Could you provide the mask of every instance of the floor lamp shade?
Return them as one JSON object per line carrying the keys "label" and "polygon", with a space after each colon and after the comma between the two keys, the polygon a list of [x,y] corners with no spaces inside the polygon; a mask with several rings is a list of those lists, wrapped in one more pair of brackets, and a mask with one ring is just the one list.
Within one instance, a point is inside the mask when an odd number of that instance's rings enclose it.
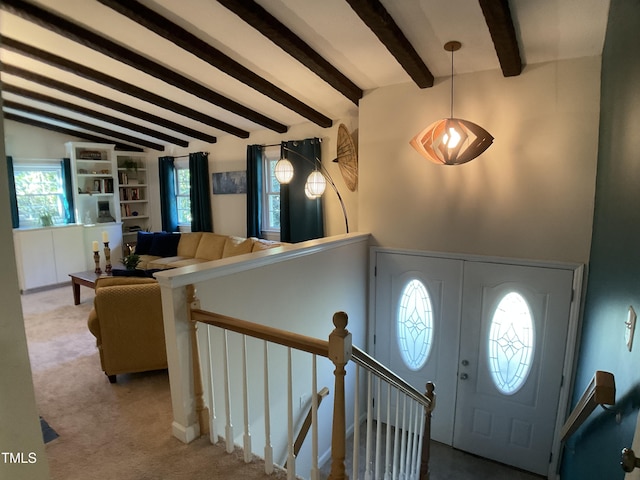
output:
{"label": "floor lamp shade", "polygon": [[469,121],[455,118],[449,118],[436,121],[417,134],[409,143],[423,156],[436,164],[447,165],[459,165],[470,161],[482,154],[492,143],[494,139],[485,129]]}

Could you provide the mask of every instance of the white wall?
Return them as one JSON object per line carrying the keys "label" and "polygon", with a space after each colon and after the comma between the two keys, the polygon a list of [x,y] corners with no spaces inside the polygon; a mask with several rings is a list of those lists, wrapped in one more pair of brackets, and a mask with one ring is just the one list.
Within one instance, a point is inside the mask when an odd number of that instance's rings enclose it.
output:
{"label": "white wall", "polygon": [[[357,191],[353,193],[348,190],[341,176],[338,165],[332,161],[336,156],[337,131],[340,123],[344,123],[351,133],[357,129],[357,118],[335,119],[333,127],[322,128],[310,123],[292,126],[287,133],[279,134],[265,130],[252,133],[249,139],[242,139],[228,135],[219,138],[215,145],[193,140],[188,148],[168,147],[166,154],[177,156],[199,151],[208,151],[210,173],[242,170],[246,170],[246,146],[254,144],[278,144],[283,141],[294,140],[317,137],[322,139],[322,162],[329,172],[343,197],[347,208],[350,230],[357,231],[358,220]],[[246,236],[246,194],[235,195],[212,195],[212,212],[214,229],[217,233]],[[330,236],[345,233],[344,218],[335,194],[328,188],[322,199],[325,210],[325,235]]]}
{"label": "white wall", "polygon": [[[36,408],[32,377],[27,348],[14,253],[11,220],[9,205],[8,182],[6,164],[3,160],[0,170],[0,243],[4,246],[0,251],[0,304],[3,310],[0,316],[0,413],[0,452],[22,454],[27,463],[10,463],[4,454],[0,456],[0,478],[20,480],[36,480],[49,478],[49,470]],[[0,134],[0,151],[4,151],[4,137]],[[0,133],[4,132],[0,123]],[[35,463],[28,463],[31,458]]]}
{"label": "white wall", "polygon": [[454,116],[478,123],[496,138],[493,144],[480,158],[461,166],[437,166],[422,157],[408,144],[412,137],[433,121],[449,116],[450,79],[439,79],[433,88],[420,90],[414,84],[404,84],[368,92],[360,103],[360,155],[359,230],[372,233],[376,243],[383,246],[584,263],[588,260],[594,200],[599,113],[600,56],[574,60],[527,66],[519,77],[504,78],[499,70],[455,76],[455,95]]}
{"label": "white wall", "polygon": [[[275,251],[260,252],[257,265],[244,263],[243,269],[250,265],[251,269],[234,272],[234,265],[245,258],[236,257],[210,263],[209,267],[219,265],[218,269],[196,266],[157,273],[157,277],[162,287],[163,308],[174,416],[174,435],[189,442],[194,430],[190,353],[185,305],[178,286],[190,283],[195,284],[202,309],[325,340],[333,329],[332,316],[337,311],[345,311],[349,316],[348,330],[353,334],[353,344],[364,348],[366,340],[368,235],[351,235],[297,244],[280,253]],[[286,438],[286,356],[280,347],[270,347],[271,359],[270,387],[272,398],[272,438],[275,460],[281,460],[284,452],[281,441]],[[251,430],[254,453],[262,455],[264,445],[262,368],[262,343],[250,339],[248,369],[251,382],[250,408],[252,421]],[[301,420],[309,405],[311,380],[310,356],[295,352],[293,370],[295,419]],[[330,445],[333,392],[333,366],[328,360],[320,358],[318,362],[319,375],[318,388],[329,387],[331,393],[321,405],[320,454],[326,453]],[[222,382],[223,370],[220,335],[214,330],[211,350],[213,357],[213,374],[216,391],[215,409],[220,433],[224,434],[225,412]],[[239,354],[241,344],[237,336],[230,334],[230,354],[235,360],[230,367],[233,394],[240,394],[242,373]],[[234,435],[237,443],[242,444],[242,397],[233,397],[232,404]],[[298,458],[298,473],[308,479],[310,464],[309,438]],[[353,398],[353,366],[349,366],[347,377],[347,398]],[[351,425],[353,418],[353,402],[348,402],[347,423]]]}

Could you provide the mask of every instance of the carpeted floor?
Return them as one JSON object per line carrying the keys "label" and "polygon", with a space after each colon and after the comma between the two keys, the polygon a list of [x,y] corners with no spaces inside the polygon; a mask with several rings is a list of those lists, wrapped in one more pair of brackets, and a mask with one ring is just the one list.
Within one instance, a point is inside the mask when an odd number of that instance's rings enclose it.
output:
{"label": "carpeted floor", "polygon": [[45,444],[53,480],[110,480],[233,479],[284,478],[284,474],[266,477],[259,462],[244,464],[239,453],[228,455],[221,446],[212,446],[205,437],[186,446],[171,435],[171,404],[167,371],[118,376],[118,384],[110,384],[101,369],[94,338],[87,329],[86,321],[93,304],[93,291],[82,287],[82,304],[74,306],[70,286],[24,295],[22,301],[37,403],[39,413],[59,436]]}

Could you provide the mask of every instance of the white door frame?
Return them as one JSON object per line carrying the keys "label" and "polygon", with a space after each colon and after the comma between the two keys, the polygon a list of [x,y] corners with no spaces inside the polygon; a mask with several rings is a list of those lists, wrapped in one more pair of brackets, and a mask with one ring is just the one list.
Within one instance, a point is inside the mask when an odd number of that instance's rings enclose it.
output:
{"label": "white door frame", "polygon": [[[378,253],[393,253],[407,255],[424,256],[457,260],[485,262],[526,266],[544,267],[569,270],[573,272],[573,293],[571,301],[567,340],[563,369],[563,380],[559,396],[559,402],[552,447],[552,457],[547,475],[549,479],[559,479],[558,467],[561,453],[560,430],[568,413],[576,355],[583,300],[582,288],[585,280],[585,266],[581,264],[498,257],[436,252],[406,249],[402,249],[370,246],[369,271],[368,321],[367,344],[367,350],[371,352],[374,344],[375,322],[376,288],[376,259]],[[449,400],[440,398],[440,402]]]}

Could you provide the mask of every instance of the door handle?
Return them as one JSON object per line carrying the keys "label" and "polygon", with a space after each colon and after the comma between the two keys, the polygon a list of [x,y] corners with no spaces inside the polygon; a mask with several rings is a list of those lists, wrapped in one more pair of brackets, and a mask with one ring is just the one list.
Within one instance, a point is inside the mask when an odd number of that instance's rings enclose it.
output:
{"label": "door handle", "polygon": [[468,374],[464,373],[460,374],[459,378],[462,380],[467,380],[468,378]]}
{"label": "door handle", "polygon": [[466,360],[462,360],[461,363],[463,366],[467,366],[469,365],[469,361],[465,359]]}

